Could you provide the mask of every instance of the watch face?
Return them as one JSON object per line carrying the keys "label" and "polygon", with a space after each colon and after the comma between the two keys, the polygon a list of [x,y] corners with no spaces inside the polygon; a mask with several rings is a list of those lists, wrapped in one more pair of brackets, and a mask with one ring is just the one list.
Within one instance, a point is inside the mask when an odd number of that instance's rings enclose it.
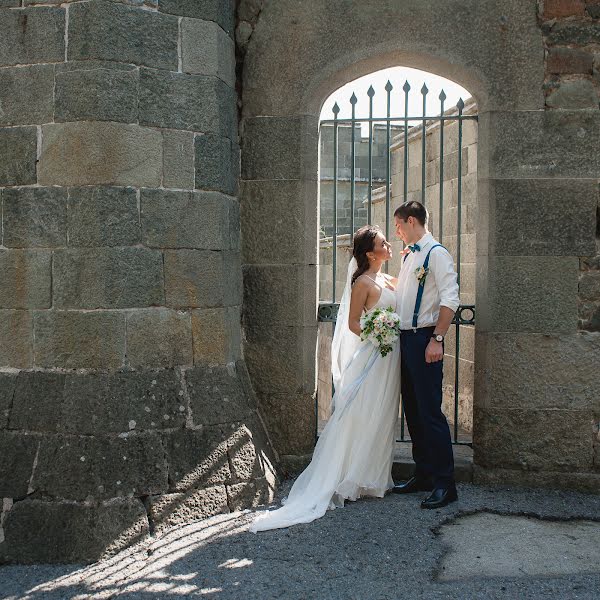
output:
{"label": "watch face", "polygon": [[442,335],[437,335],[433,337],[437,340],[435,341],[442,342],[444,338],[443,337]]}

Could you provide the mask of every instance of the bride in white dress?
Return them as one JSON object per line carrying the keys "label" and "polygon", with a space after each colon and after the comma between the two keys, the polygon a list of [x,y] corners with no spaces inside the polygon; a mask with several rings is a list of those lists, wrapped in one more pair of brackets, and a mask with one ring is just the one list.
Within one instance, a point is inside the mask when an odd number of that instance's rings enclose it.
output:
{"label": "bride in white dress", "polygon": [[392,352],[383,357],[371,342],[360,340],[360,316],[378,307],[396,309],[395,279],[381,272],[381,266],[392,257],[391,248],[380,229],[373,226],[365,226],[355,233],[353,245],[353,258],[350,263],[345,288],[340,304],[332,346],[332,370],[335,392],[333,400],[334,411],[317,442],[311,462],[294,483],[282,507],[276,510],[259,512],[250,527],[251,532],[287,527],[299,523],[307,523],[323,516],[327,510],[343,506],[346,500],[355,500],[362,496],[382,497],[394,484],[391,475],[396,421],[398,416],[400,389],[400,370],[399,341],[395,342]]}

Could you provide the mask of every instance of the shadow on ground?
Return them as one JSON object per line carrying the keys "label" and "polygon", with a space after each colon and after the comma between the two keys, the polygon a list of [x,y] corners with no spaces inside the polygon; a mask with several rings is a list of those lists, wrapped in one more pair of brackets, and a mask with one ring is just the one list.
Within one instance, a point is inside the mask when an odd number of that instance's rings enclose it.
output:
{"label": "shadow on ground", "polygon": [[[282,530],[253,534],[246,531],[253,513],[230,513],[169,530],[160,537],[127,550],[107,560],[88,566],[7,566],[0,568],[0,598],[41,600],[125,598],[140,599],[203,597],[219,600],[240,599],[272,600],[347,599],[368,600],[406,598],[596,598],[600,583],[600,564],[584,573],[564,572],[560,574],[512,571],[467,568],[473,561],[455,560],[463,540],[465,552],[477,553],[478,545],[492,567],[501,545],[507,521],[500,519],[499,538],[492,536],[489,515],[517,515],[532,522],[559,520],[572,550],[577,556],[579,520],[587,520],[592,528],[600,523],[600,496],[535,490],[497,490],[461,484],[459,503],[438,511],[424,511],[419,508],[420,495],[402,496],[390,495],[383,499],[360,500],[327,514],[319,521]],[[527,527],[513,527],[511,536],[526,547],[537,544]],[[581,552],[585,552],[587,541],[582,539]],[[462,533],[459,526],[462,520],[467,524]]]}

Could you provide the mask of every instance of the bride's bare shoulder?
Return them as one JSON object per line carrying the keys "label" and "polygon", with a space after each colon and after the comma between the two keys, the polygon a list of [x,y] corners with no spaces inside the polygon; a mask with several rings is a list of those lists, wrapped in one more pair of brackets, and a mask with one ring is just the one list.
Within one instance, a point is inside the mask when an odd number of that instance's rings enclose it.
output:
{"label": "bride's bare shoulder", "polygon": [[367,290],[371,288],[375,283],[367,276],[364,273],[357,278],[352,286],[352,290]]}

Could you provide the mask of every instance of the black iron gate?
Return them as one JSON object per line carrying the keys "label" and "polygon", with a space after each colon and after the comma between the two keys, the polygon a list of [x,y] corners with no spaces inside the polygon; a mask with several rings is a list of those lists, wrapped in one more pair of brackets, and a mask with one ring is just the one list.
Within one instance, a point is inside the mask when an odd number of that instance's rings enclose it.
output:
{"label": "black iron gate", "polygon": [[[388,81],[385,87],[387,102],[387,115],[383,117],[373,116],[373,98],[376,92],[371,85],[367,93],[369,100],[369,118],[356,118],[357,96],[353,93],[350,99],[352,117],[347,119],[338,118],[340,109],[337,103],[333,107],[334,119],[321,120],[321,136],[325,127],[332,128],[332,146],[333,162],[330,180],[332,188],[332,214],[330,230],[327,235],[332,247],[332,280],[331,301],[319,301],[318,321],[335,323],[339,305],[336,291],[336,279],[338,267],[336,256],[341,235],[350,243],[354,233],[364,222],[356,224],[357,206],[357,183],[365,189],[366,223],[372,223],[374,182],[381,183],[385,197],[385,215],[383,227],[386,237],[390,238],[392,184],[391,179],[391,147],[393,141],[404,145],[402,194],[397,194],[403,202],[408,199],[409,153],[409,140],[420,134],[421,140],[421,192],[420,201],[427,206],[426,197],[426,159],[427,129],[437,125],[439,129],[439,175],[438,222],[434,232],[438,240],[443,244],[444,232],[444,181],[449,169],[454,166],[457,184],[456,229],[456,245],[455,258],[459,285],[461,281],[461,254],[463,167],[463,123],[468,120],[477,120],[477,114],[464,114],[465,104],[461,98],[454,109],[445,110],[446,93],[442,90],[439,96],[440,106],[438,117],[427,116],[427,98],[429,91],[425,84],[420,90],[422,97],[422,115],[412,116],[408,114],[410,86],[407,80],[403,87],[404,116],[391,115],[393,85]],[[461,304],[454,318],[454,406],[453,443],[471,445],[470,441],[459,441],[459,383],[461,326],[475,326],[475,304]],[[445,165],[444,144],[444,126],[450,122],[456,122],[458,127],[457,165]],[[367,164],[367,176],[357,177],[357,133],[364,122],[368,128],[368,151],[362,164]],[[340,230],[338,187],[343,179],[349,186],[349,219],[345,219],[345,226]],[[385,149],[383,174],[374,179],[374,160],[383,158],[374,154],[374,134],[376,127],[383,140],[381,144]],[[344,157],[340,168],[339,137],[340,128],[350,126],[350,153]],[[401,408],[399,441],[409,441],[406,436],[404,415]],[[317,422],[319,409],[317,397]],[[340,178],[340,169],[345,172]]]}

